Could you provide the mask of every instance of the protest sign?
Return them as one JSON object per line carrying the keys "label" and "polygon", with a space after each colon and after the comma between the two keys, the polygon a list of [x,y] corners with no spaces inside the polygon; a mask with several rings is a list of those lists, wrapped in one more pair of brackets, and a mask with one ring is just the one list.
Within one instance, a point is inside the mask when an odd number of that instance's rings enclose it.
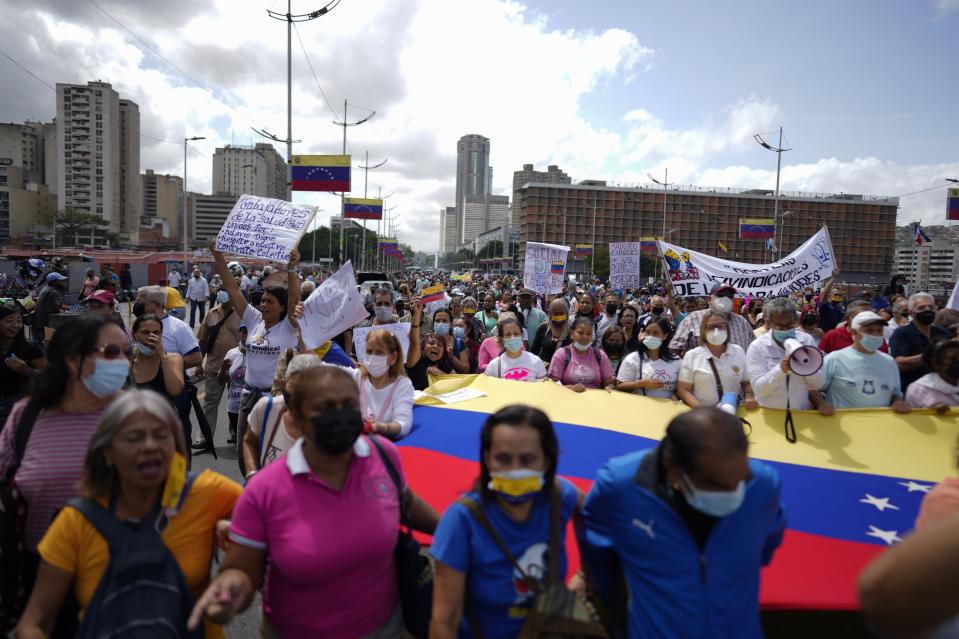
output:
{"label": "protest sign", "polygon": [[337,335],[350,328],[368,316],[361,296],[357,289],[354,271],[351,261],[347,261],[339,270],[317,287],[305,301],[303,305],[303,316],[299,321],[304,345],[311,350],[319,347]]}
{"label": "protest sign", "polygon": [[697,252],[662,241],[658,241],[659,253],[672,283],[673,293],[676,297],[697,296],[706,296],[715,282],[729,284],[736,288],[738,297],[774,297],[785,296],[828,279],[837,267],[837,263],[827,228],[825,226],[797,249],[779,261],[764,265],[735,262]]}
{"label": "protest sign", "polygon": [[296,204],[281,200],[243,194],[237,201],[216,238],[216,250],[229,253],[283,263],[288,262],[291,251],[296,247],[316,213],[316,206]]}
{"label": "protest sign", "polygon": [[565,246],[532,242],[526,242],[526,250],[523,281],[524,286],[539,294],[554,294],[562,291],[566,259],[569,248]]}
{"label": "protest sign", "polygon": [[407,322],[397,323],[364,327],[358,327],[353,329],[353,343],[357,361],[362,362],[365,356],[365,352],[367,337],[370,332],[374,330],[387,330],[398,338],[402,348],[401,359],[405,362],[406,356],[409,346],[409,333],[411,324]]}
{"label": "protest sign", "polygon": [[611,289],[627,289],[638,288],[642,286],[640,275],[640,256],[642,249],[642,242],[609,243],[610,283]]}

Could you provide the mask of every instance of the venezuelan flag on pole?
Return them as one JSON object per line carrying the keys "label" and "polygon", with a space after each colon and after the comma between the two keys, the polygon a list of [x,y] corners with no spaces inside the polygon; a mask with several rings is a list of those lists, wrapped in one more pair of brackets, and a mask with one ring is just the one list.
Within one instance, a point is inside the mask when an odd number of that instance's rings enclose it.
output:
{"label": "venezuelan flag on pole", "polygon": [[766,239],[775,237],[775,221],[771,218],[740,218],[739,225],[739,237],[742,239]]}
{"label": "venezuelan flag on pole", "polygon": [[291,185],[293,191],[324,191],[349,192],[351,188],[351,155],[294,155],[291,159]]}
{"label": "venezuelan flag on pole", "polygon": [[959,188],[950,188],[947,192],[947,220],[959,220]]}
{"label": "venezuelan flag on pole", "polygon": [[576,244],[574,250],[574,255],[577,257],[587,257],[592,255],[594,249],[592,244]]}
{"label": "venezuelan flag on pole", "polygon": [[658,246],[656,237],[647,236],[640,238],[640,252],[658,252]]}
{"label": "venezuelan flag on pole", "polygon": [[382,250],[389,249],[394,249],[398,247],[398,243],[397,240],[383,239],[378,242],[378,248]]}
{"label": "venezuelan flag on pole", "polygon": [[[834,417],[822,417],[812,411],[793,411],[799,442],[788,444],[783,431],[785,411],[765,409],[739,413],[750,421],[750,455],[774,466],[782,479],[782,498],[789,524],[784,542],[762,575],[761,603],[765,608],[856,610],[856,579],[864,566],[884,549],[899,542],[912,529],[922,497],[942,478],[955,476],[954,452],[959,420],[921,409],[900,416],[887,409],[840,410]],[[485,396],[448,405],[433,397],[418,399],[411,434],[398,442],[407,479],[414,490],[441,511],[471,487],[478,475],[479,431],[486,416],[504,406],[520,402],[540,408],[553,420],[560,444],[559,473],[587,492],[599,468],[613,457],[656,446],[671,418],[688,409],[681,403],[598,389],[577,393],[552,383],[523,383],[484,376],[452,375],[435,378],[428,392],[437,395],[468,387],[484,392]],[[568,534],[571,572],[578,568],[572,532]]]}
{"label": "venezuelan flag on pole", "polygon": [[353,198],[345,198],[343,206],[343,214],[345,218],[363,219],[372,220],[380,220],[383,216],[383,199]]}

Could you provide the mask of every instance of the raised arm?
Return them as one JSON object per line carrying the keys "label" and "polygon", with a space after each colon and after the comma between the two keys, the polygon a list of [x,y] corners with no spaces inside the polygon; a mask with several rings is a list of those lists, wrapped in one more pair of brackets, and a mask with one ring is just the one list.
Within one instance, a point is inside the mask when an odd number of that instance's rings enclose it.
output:
{"label": "raised arm", "polygon": [[418,295],[411,300],[412,317],[409,338],[409,349],[407,355],[406,365],[409,369],[413,367],[419,362],[421,355],[421,325],[423,317],[423,304],[421,299]]}
{"label": "raised arm", "polygon": [[222,252],[216,250],[216,239],[211,239],[208,246],[214,259],[214,264],[216,271],[221,277],[223,287],[228,293],[235,310],[242,319],[248,304],[246,300],[241,292],[237,283],[227,266],[226,260]]}
{"label": "raised arm", "polygon": [[294,309],[300,301],[300,283],[299,278],[296,272],[300,257],[298,249],[292,249],[287,267],[287,282],[288,286],[287,297],[287,307],[288,311],[287,316],[290,322],[294,327],[298,327],[297,321],[293,314],[289,313],[289,309]]}

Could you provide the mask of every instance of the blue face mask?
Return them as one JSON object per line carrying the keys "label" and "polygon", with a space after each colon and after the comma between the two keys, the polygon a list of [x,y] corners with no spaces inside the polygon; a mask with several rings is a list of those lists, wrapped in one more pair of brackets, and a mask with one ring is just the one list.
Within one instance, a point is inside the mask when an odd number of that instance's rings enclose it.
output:
{"label": "blue face mask", "polygon": [[453,327],[453,334],[455,338],[460,338],[460,339],[464,337],[466,332],[465,328],[460,326]]}
{"label": "blue face mask", "polygon": [[591,346],[591,344],[587,344],[583,345],[576,341],[573,341],[572,343],[575,349],[580,352],[586,352]]}
{"label": "blue face mask", "polygon": [[724,517],[736,512],[743,502],[745,493],[745,481],[741,480],[734,491],[709,491],[696,488],[685,472],[682,477],[685,488],[684,492],[685,498],[691,507],[707,515],[715,517]]}
{"label": "blue face mask", "polygon": [[863,334],[860,339],[860,346],[865,350],[871,353],[877,351],[883,344],[884,340],[883,336]]}
{"label": "blue face mask", "polygon": [[449,334],[450,325],[447,323],[434,323],[434,330],[437,335],[445,336],[445,335]]}
{"label": "blue face mask", "polygon": [[774,340],[782,344],[785,340],[795,338],[796,332],[796,328],[785,330],[773,329],[772,333]]}
{"label": "blue face mask", "polygon": [[519,352],[522,348],[522,337],[510,337],[503,340],[504,349],[508,352]]}
{"label": "blue face mask", "polygon": [[83,383],[90,392],[100,398],[108,397],[121,389],[128,379],[130,364],[126,358],[110,359],[96,358],[94,372],[88,377],[82,378]]}
{"label": "blue face mask", "polygon": [[136,343],[136,347],[139,352],[145,356],[149,357],[153,356],[156,352],[153,348],[142,343],[138,341]]}

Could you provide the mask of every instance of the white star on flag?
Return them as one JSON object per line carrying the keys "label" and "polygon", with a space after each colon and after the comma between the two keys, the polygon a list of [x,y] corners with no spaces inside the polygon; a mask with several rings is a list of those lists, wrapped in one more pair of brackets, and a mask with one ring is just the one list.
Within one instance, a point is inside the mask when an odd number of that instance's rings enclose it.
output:
{"label": "white star on flag", "polygon": [[927,493],[931,490],[932,486],[925,484],[920,484],[911,480],[906,482],[897,482],[901,485],[907,488],[909,493],[916,492],[922,492]]}
{"label": "white star on flag", "polygon": [[860,499],[859,502],[875,506],[881,513],[886,509],[892,509],[899,510],[898,507],[889,503],[889,498],[877,498],[867,493],[864,499]]}
{"label": "white star on flag", "polygon": [[868,536],[872,536],[883,540],[887,545],[892,546],[895,542],[899,542],[903,540],[898,536],[898,531],[888,531],[882,530],[870,524],[870,531],[865,534]]}

